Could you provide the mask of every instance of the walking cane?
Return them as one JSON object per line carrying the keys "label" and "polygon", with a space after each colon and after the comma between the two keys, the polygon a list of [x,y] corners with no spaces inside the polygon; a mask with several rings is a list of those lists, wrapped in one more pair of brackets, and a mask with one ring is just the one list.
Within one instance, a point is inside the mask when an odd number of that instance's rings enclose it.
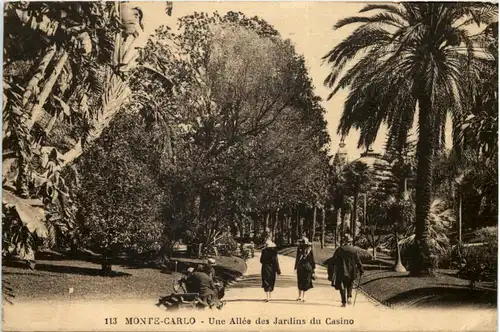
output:
{"label": "walking cane", "polygon": [[358,279],[358,285],[357,285],[354,299],[353,304],[353,308],[355,305],[357,296],[358,290],[360,283],[361,277],[361,273]]}

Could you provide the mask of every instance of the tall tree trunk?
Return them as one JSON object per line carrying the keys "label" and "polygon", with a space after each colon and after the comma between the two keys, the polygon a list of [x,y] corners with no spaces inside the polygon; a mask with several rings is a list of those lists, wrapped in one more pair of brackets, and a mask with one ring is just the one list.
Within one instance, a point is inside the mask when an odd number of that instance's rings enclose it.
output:
{"label": "tall tree trunk", "polygon": [[359,193],[355,193],[354,198],[352,211],[351,220],[352,240],[354,246],[356,239],[356,232],[357,214],[358,194]]}
{"label": "tall tree trunk", "polygon": [[316,202],[314,203],[313,214],[312,227],[311,242],[314,242],[316,233],[316,222],[317,210],[317,206]]}
{"label": "tall tree trunk", "polygon": [[[432,115],[433,111],[430,98],[423,93],[421,93],[419,100],[419,126],[417,148],[417,157],[416,206],[415,240],[414,251],[410,268],[410,272],[412,276],[417,276],[434,275],[434,270],[429,243],[428,216],[430,209],[432,189],[433,165],[432,165],[435,141],[435,134],[434,126],[439,124],[434,124]],[[432,85],[430,91],[432,91]]]}
{"label": "tall tree trunk", "polygon": [[334,246],[337,247],[339,245],[340,241],[340,235],[342,234],[340,229],[342,222],[341,208],[337,208],[336,211],[336,218],[334,231],[335,231],[334,241]]}
{"label": "tall tree trunk", "polygon": [[458,245],[458,250],[461,250],[462,244],[462,194],[460,188],[458,193],[459,197],[458,216],[458,241],[459,247]]}
{"label": "tall tree trunk", "polygon": [[325,206],[323,206],[322,211],[322,215],[321,232],[321,248],[323,249],[325,245],[325,226],[326,228],[325,222],[326,214],[325,210]]}
{"label": "tall tree trunk", "polygon": [[298,207],[297,206],[296,223],[295,227],[296,231],[296,237],[294,242],[298,240],[301,236],[300,229],[300,212]]}
{"label": "tall tree trunk", "polygon": [[[265,232],[269,233],[270,229],[269,230],[269,225],[270,213],[268,212],[266,212],[265,217]],[[266,235],[269,236],[269,234]]]}
{"label": "tall tree trunk", "polygon": [[302,217],[300,217],[299,224],[299,238],[303,238],[302,237],[306,236],[304,229],[304,218]]}
{"label": "tall tree trunk", "polygon": [[377,249],[378,243],[375,238],[375,234],[376,226],[374,225],[371,229],[370,236],[371,234],[371,240],[373,252],[373,258],[376,259],[377,257]]}
{"label": "tall tree trunk", "polygon": [[[266,222],[266,215],[265,213],[260,217],[262,217],[261,224],[263,229],[260,233],[262,234],[259,234],[265,236],[266,228],[267,227]],[[265,239],[264,240],[265,242]]]}
{"label": "tall tree trunk", "polygon": [[367,226],[366,217],[367,201],[367,192],[365,191],[363,199],[363,226],[365,227]]}
{"label": "tall tree trunk", "polygon": [[399,272],[406,272],[406,268],[404,267],[402,263],[400,247],[399,242],[399,235],[397,229],[397,227],[394,227],[394,231],[396,251],[396,262],[394,267],[394,271]]}
{"label": "tall tree trunk", "polygon": [[276,242],[277,240],[276,236],[277,228],[279,220],[279,208],[277,208],[276,211],[273,225],[272,229],[272,233],[273,241]]}
{"label": "tall tree trunk", "polygon": [[253,219],[253,239],[255,240],[257,236],[259,231],[258,222],[258,216],[255,216],[251,219]]}
{"label": "tall tree trunk", "polygon": [[288,216],[286,222],[287,228],[286,226],[287,232],[287,243],[290,244],[292,243],[292,217],[290,216]]}
{"label": "tall tree trunk", "polygon": [[279,229],[280,239],[281,245],[283,245],[285,241],[284,223],[285,223],[287,217],[286,213],[281,217],[283,218],[279,219],[279,215],[277,213],[277,217],[279,220]]}
{"label": "tall tree trunk", "polygon": [[340,226],[339,241],[339,245],[341,246],[345,244],[343,239],[345,234],[344,235],[345,229],[344,231],[345,215],[345,209],[343,206],[341,209],[341,221]]}

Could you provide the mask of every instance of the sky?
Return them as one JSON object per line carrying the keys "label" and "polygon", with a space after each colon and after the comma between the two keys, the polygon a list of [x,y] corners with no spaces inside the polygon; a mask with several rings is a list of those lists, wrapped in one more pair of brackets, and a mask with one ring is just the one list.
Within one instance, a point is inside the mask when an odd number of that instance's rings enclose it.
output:
{"label": "sky", "polygon": [[[294,43],[297,53],[304,55],[309,73],[315,87],[315,93],[323,99],[323,106],[326,110],[326,119],[331,141],[330,151],[332,155],[337,151],[340,138],[336,133],[337,128],[342,111],[347,91],[341,91],[328,101],[325,100],[331,91],[322,84],[329,71],[329,66],[322,63],[321,58],[352,31],[356,27],[346,27],[335,31],[331,28],[339,19],[357,14],[367,3],[347,2],[335,2],[261,1],[257,2],[237,1],[221,1],[217,2],[201,1],[174,1],[172,16],[165,15],[165,2],[142,2],[136,3],[144,12],[144,32],[137,43],[145,42],[149,35],[153,34],[155,29],[161,25],[167,25],[173,28],[177,25],[177,18],[193,13],[193,11],[211,13],[217,11],[221,14],[231,11],[241,12],[250,17],[256,15],[265,20],[276,28],[284,39],[289,39]],[[350,160],[356,159],[364,149],[357,149],[359,133],[353,129],[345,141]],[[372,148],[381,153],[385,139],[385,128],[382,128]]]}

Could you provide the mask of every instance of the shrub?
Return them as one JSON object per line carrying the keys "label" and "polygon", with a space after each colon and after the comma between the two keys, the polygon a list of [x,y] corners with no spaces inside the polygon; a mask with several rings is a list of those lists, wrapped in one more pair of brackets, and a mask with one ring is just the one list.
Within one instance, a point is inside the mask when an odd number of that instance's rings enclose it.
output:
{"label": "shrub", "polygon": [[473,272],[477,275],[478,280],[497,280],[497,249],[493,249],[493,246],[487,245],[479,245],[462,248],[462,257],[465,264],[459,273],[459,277],[469,279],[470,273]]}
{"label": "shrub", "polygon": [[448,209],[444,201],[439,199],[434,199],[431,205],[428,218],[429,222],[429,236],[428,243],[420,243],[421,249],[415,247],[415,223],[409,225],[405,232],[406,236],[400,242],[401,253],[403,262],[408,262],[415,258],[417,262],[427,258],[416,259],[422,249],[428,251],[430,254],[429,260],[424,263],[426,267],[431,264],[433,268],[440,267],[448,267],[451,254],[451,248],[450,241],[448,234],[455,220],[452,209]]}
{"label": "shrub", "polygon": [[361,249],[359,251],[359,255],[362,262],[369,261],[373,260],[373,255],[369,252],[367,250]]}
{"label": "shrub", "polygon": [[467,245],[458,248],[460,251],[459,260],[461,256],[462,269],[459,274],[460,277],[466,278],[470,278],[471,275],[476,275],[479,280],[496,280],[497,276],[498,243],[497,237],[498,231],[498,227],[490,227],[476,230],[475,232],[477,244]]}
{"label": "shrub", "polygon": [[356,245],[361,248],[366,250],[371,248],[371,240],[370,242],[366,234],[362,234],[358,236],[356,240]]}
{"label": "shrub", "polygon": [[224,239],[223,244],[227,246],[226,247],[228,251],[227,254],[230,256],[236,255],[239,250],[239,244],[233,237],[229,236],[228,236]]}

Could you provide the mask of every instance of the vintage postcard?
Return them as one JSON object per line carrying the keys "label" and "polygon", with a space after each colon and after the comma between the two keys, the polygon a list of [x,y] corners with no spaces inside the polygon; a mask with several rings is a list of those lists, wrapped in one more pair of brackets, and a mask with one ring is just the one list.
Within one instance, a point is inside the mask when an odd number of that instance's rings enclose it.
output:
{"label": "vintage postcard", "polygon": [[497,327],[498,187],[498,4],[489,2],[193,1],[22,1],[3,4],[2,149],[2,331],[495,331]]}

